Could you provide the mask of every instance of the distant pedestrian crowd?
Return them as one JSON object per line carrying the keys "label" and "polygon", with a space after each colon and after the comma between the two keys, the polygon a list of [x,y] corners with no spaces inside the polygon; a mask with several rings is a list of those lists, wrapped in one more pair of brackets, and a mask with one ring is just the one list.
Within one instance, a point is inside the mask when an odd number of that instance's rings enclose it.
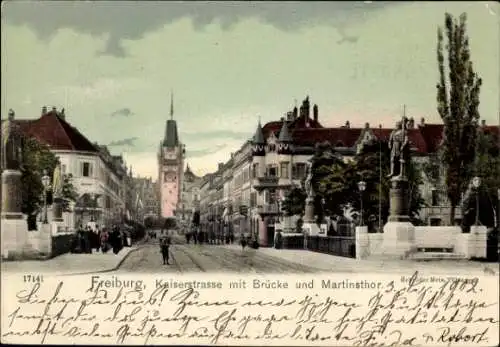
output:
{"label": "distant pedestrian crowd", "polygon": [[73,253],[88,253],[90,254],[94,252],[99,253],[99,252],[106,253],[110,251],[117,255],[124,247],[131,247],[131,240],[129,231],[125,230],[125,228],[114,224],[111,228],[104,227],[100,227],[96,224],[95,227],[88,225],[84,227],[80,225],[77,230],[76,236],[73,240],[71,251]]}

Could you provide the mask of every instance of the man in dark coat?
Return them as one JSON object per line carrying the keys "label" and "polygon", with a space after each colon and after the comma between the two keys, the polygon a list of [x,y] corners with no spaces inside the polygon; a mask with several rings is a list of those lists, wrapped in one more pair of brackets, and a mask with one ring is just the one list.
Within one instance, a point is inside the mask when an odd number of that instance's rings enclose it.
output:
{"label": "man in dark coat", "polygon": [[170,236],[167,230],[160,240],[160,248],[162,255],[163,262],[164,266],[165,264],[169,265],[169,248],[171,244],[171,240]]}

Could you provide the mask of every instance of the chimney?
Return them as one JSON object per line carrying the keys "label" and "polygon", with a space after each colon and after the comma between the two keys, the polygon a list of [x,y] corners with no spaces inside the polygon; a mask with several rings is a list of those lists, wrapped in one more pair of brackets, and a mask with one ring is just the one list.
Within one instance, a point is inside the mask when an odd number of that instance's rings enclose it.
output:
{"label": "chimney", "polygon": [[286,117],[287,121],[292,121],[293,119],[293,113],[292,111],[288,111]]}
{"label": "chimney", "polygon": [[293,111],[292,112],[292,116],[294,121],[297,119],[298,115],[298,111],[297,107],[294,107]]}
{"label": "chimney", "polygon": [[350,123],[351,122],[347,121],[345,123],[345,128],[350,128]]}
{"label": "chimney", "polygon": [[13,109],[9,109],[8,115],[8,119],[9,121],[13,121],[15,118],[15,111],[14,113]]}
{"label": "chimney", "polygon": [[370,125],[367,121],[365,124],[365,129],[369,129],[370,127]]}
{"label": "chimney", "polygon": [[425,124],[425,118],[422,117],[420,123],[421,126],[424,126]]}
{"label": "chimney", "polygon": [[415,127],[415,123],[414,118],[410,118],[408,122],[408,127],[409,129],[413,129]]}
{"label": "chimney", "polygon": [[47,108],[48,107],[44,106],[42,108],[42,113],[41,114],[42,116],[46,114],[47,114]]}
{"label": "chimney", "polygon": [[52,112],[57,113],[57,110],[55,106],[52,107]]}
{"label": "chimney", "polygon": [[481,126],[484,127],[486,126],[486,120],[482,119],[484,120],[481,120]]}
{"label": "chimney", "polygon": [[65,120],[65,109],[63,108],[59,113],[59,117],[64,120]]}
{"label": "chimney", "polygon": [[280,120],[282,122],[286,121],[285,120],[285,117],[281,117]]}
{"label": "chimney", "polygon": [[318,108],[317,104],[314,104],[313,109],[313,117],[315,122],[318,122]]}

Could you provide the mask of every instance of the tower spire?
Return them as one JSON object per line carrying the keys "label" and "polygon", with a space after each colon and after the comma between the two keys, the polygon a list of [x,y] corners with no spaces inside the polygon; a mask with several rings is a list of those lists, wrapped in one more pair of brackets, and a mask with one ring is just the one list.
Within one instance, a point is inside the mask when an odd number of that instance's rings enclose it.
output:
{"label": "tower spire", "polygon": [[171,99],[170,112],[170,116],[172,120],[173,118],[174,111],[173,100],[173,91],[171,91]]}

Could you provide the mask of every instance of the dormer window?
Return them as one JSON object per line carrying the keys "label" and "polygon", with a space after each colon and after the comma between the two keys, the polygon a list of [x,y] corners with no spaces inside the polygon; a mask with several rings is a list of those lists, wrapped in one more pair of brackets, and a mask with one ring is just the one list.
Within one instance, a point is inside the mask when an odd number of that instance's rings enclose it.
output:
{"label": "dormer window", "polygon": [[276,145],[274,144],[269,144],[268,146],[268,150],[269,152],[273,152],[276,151]]}

